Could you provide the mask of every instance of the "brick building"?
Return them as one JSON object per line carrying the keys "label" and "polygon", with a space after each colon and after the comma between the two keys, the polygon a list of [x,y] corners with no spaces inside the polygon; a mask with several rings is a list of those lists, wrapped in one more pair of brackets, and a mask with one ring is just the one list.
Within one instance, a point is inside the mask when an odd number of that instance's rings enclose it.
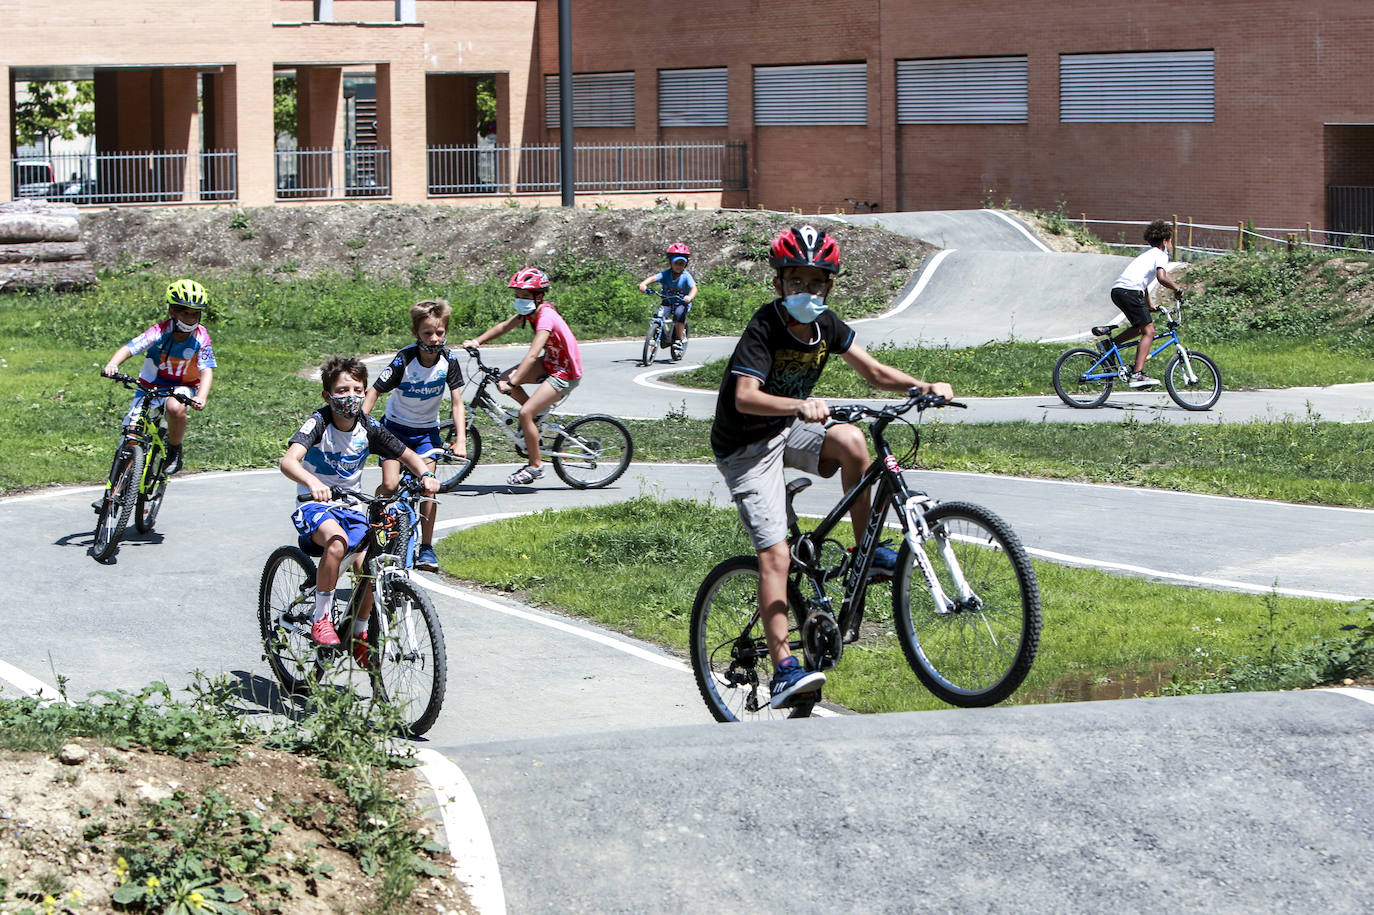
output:
{"label": "brick building", "polygon": [[[1374,185],[1374,97],[1362,87],[1374,40],[1374,6],[1366,0],[1229,0],[1225,2],[1070,0],[1003,2],[815,0],[573,0],[573,59],[578,179],[597,192],[645,195],[698,188],[701,201],[787,209],[939,209],[999,203],[1130,218],[1175,213],[1202,221],[1370,231],[1359,208]],[[214,148],[236,152],[235,200],[251,205],[292,198],[276,167],[271,104],[272,73],[295,72],[300,149],[338,150],[344,143],[347,75],[372,73],[376,104],[374,148],[384,151],[390,176],[376,196],[402,201],[485,199],[466,184],[435,181],[447,146],[468,157],[476,127],[471,99],[474,80],[494,77],[498,95],[499,191],[558,196],[539,144],[557,143],[557,0],[247,0],[237,3],[91,0],[58,8],[32,0],[0,0],[0,20],[6,23],[0,70],[8,79],[95,78],[99,151]],[[298,158],[296,196],[309,196],[309,164]],[[698,144],[725,158],[693,165]],[[0,124],[0,150],[11,152],[8,121]],[[12,176],[0,175],[0,200],[12,193]]]}

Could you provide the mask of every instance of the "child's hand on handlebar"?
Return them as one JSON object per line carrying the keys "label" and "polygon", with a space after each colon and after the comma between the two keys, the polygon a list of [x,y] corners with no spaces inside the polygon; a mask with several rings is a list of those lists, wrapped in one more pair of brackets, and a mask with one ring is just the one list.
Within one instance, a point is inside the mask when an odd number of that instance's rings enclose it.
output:
{"label": "child's hand on handlebar", "polygon": [[431,472],[427,472],[421,476],[420,480],[426,494],[431,495],[439,491],[439,482],[436,476]]}
{"label": "child's hand on handlebar", "polygon": [[332,500],[333,494],[330,487],[315,479],[308,487],[310,492],[311,498],[318,502],[328,502]]}
{"label": "child's hand on handlebar", "polygon": [[796,411],[797,416],[807,422],[824,422],[830,415],[830,407],[824,400],[817,398],[809,398],[799,402]]}
{"label": "child's hand on handlebar", "polygon": [[943,382],[927,382],[927,393],[940,397],[947,401],[955,399],[952,387],[949,383]]}
{"label": "child's hand on handlebar", "polygon": [[465,350],[471,351],[476,349],[479,347],[475,339],[469,339],[463,341],[460,345]]}
{"label": "child's hand on handlebar", "polygon": [[106,377],[114,377],[118,372],[118,365],[112,362],[110,362],[102,369],[101,374]]}

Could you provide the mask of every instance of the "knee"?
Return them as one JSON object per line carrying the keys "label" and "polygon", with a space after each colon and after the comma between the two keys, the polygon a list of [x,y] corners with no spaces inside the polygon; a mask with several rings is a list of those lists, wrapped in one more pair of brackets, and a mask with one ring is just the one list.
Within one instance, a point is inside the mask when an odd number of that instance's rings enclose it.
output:
{"label": "knee", "polygon": [[325,555],[334,562],[339,563],[347,552],[347,545],[344,539],[339,536],[335,536],[328,539],[324,547]]}
{"label": "knee", "polygon": [[869,460],[867,442],[863,432],[859,427],[847,423],[833,426],[826,432],[827,458],[837,460],[844,466],[852,466],[856,463],[861,463],[866,466]]}
{"label": "knee", "polygon": [[187,413],[187,407],[179,401],[169,397],[166,402],[166,407],[169,417],[180,419],[184,418]]}

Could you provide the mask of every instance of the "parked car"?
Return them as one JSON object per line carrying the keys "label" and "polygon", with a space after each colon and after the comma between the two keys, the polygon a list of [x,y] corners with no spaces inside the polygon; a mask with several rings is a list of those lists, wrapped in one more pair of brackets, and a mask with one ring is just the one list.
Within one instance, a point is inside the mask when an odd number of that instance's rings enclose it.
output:
{"label": "parked car", "polygon": [[73,204],[89,204],[93,202],[96,194],[96,183],[94,179],[84,179],[74,178],[69,180],[55,183],[48,195],[48,200]]}
{"label": "parked car", "polygon": [[53,181],[53,171],[50,163],[43,160],[28,160],[14,165],[14,194],[16,198],[27,197],[46,197],[51,192]]}

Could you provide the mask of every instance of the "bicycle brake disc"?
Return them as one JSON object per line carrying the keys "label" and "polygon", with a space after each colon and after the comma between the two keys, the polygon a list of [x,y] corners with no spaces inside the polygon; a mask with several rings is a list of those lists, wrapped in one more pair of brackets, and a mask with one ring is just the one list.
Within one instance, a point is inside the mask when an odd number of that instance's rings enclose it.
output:
{"label": "bicycle brake disc", "polygon": [[835,618],[830,613],[820,609],[813,609],[807,616],[801,625],[801,639],[807,670],[825,670],[834,667],[839,661],[843,652],[843,638]]}

